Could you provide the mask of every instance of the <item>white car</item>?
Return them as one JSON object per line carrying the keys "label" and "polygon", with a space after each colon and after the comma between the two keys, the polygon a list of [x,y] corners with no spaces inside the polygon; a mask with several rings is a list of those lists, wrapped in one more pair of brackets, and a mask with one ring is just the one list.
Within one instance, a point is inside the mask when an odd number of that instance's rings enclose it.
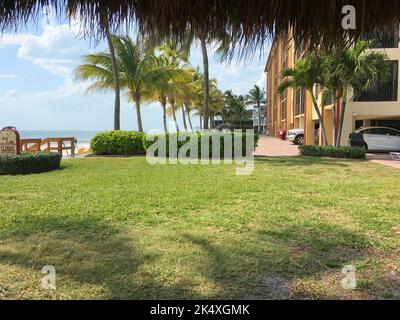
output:
{"label": "white car", "polygon": [[382,127],[373,127],[369,128],[364,128],[359,130],[354,133],[350,134],[349,141],[349,145],[353,147],[364,147],[367,151],[378,152],[396,152],[400,151],[400,131],[392,128]]}
{"label": "white car", "polygon": [[291,141],[297,145],[303,145],[304,143],[304,129],[300,128],[296,129],[292,129],[287,132],[286,139],[290,141]]}

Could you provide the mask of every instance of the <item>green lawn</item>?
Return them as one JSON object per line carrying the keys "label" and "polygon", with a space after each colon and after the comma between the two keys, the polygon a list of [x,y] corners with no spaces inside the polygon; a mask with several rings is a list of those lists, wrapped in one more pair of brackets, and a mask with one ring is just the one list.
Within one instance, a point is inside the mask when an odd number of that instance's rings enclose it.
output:
{"label": "green lawn", "polygon": [[[253,176],[235,176],[235,167],[230,165],[186,166],[181,165],[149,166],[144,158],[89,158],[62,161],[63,170],[42,174],[0,178],[0,297],[21,299],[42,298],[61,299],[68,298],[130,298],[135,299],[168,298],[400,298],[400,171],[366,162],[303,158],[280,158],[258,159]],[[57,269],[57,290],[51,291],[41,289],[41,267],[52,264]],[[341,287],[342,269],[346,264],[357,267],[358,290],[346,290]]]}

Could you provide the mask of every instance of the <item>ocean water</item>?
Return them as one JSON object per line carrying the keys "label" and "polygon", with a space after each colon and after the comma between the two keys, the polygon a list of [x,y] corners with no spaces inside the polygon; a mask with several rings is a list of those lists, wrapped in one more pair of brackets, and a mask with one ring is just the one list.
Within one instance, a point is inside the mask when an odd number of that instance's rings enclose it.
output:
{"label": "ocean water", "polygon": [[21,130],[19,132],[22,139],[42,139],[49,138],[70,137],[74,137],[78,140],[78,145],[87,145],[91,139],[95,134],[100,131],[80,131],[68,130],[40,131]]}

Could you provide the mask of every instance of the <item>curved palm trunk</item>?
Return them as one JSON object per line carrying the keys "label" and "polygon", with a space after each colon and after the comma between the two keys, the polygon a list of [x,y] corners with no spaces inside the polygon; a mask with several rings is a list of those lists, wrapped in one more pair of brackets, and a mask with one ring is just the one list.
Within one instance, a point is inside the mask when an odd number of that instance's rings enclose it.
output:
{"label": "curved palm trunk", "polygon": [[337,132],[336,127],[336,106],[335,104],[332,108],[332,129],[333,127],[332,133],[333,137],[332,142],[333,146],[336,146],[336,130]]}
{"label": "curved palm trunk", "polygon": [[139,132],[143,132],[142,120],[141,115],[141,110],[140,99],[139,95],[136,95],[135,98],[136,109],[137,117],[138,130]]}
{"label": "curved palm trunk", "polygon": [[202,116],[201,115],[199,116],[200,120],[200,130],[203,130],[202,125],[203,124],[202,120]]}
{"label": "curved palm trunk", "polygon": [[175,124],[176,130],[178,133],[179,131],[179,129],[177,120],[175,110],[175,101],[174,99],[170,99],[170,103],[172,110],[173,119]]}
{"label": "curved palm trunk", "polygon": [[209,128],[209,123],[208,125],[209,119],[209,65],[207,49],[206,40],[204,35],[200,40],[201,40],[201,45],[203,58],[204,80],[204,108],[203,113],[204,121],[203,119],[204,126],[204,130],[208,130]]}
{"label": "curved palm trunk", "polygon": [[328,141],[326,131],[325,125],[320,111],[315,97],[311,89],[311,96],[314,108],[317,114],[322,131],[324,143],[324,145],[327,145]]}
{"label": "curved palm trunk", "polygon": [[261,121],[261,104],[260,100],[257,101],[258,113],[258,133],[261,134],[261,124],[262,126]]}
{"label": "curved palm trunk", "polygon": [[190,129],[191,129],[192,132],[193,130],[193,126],[191,121],[190,110],[189,108],[186,108],[187,115]]}
{"label": "curved palm trunk", "polygon": [[342,133],[343,129],[343,125],[345,113],[345,111],[347,104],[345,100],[343,100],[341,104],[341,107],[339,119],[339,124],[337,140],[336,142],[337,146],[340,146],[341,142]]}
{"label": "curved palm trunk", "polygon": [[166,107],[166,103],[162,103],[163,115],[163,120],[164,132],[166,133],[168,132],[167,121]]}
{"label": "curved palm trunk", "polygon": [[166,133],[168,132],[167,119],[167,113],[166,106],[167,104],[166,97],[162,95],[159,100],[160,103],[162,107],[163,113],[163,120],[164,132]]}
{"label": "curved palm trunk", "polygon": [[186,114],[184,104],[181,105],[183,119],[183,123],[185,131],[189,131],[187,129],[186,117]]}
{"label": "curved palm trunk", "polygon": [[115,96],[114,117],[114,130],[120,130],[120,82],[119,78],[118,69],[115,53],[114,46],[113,47],[111,36],[109,32],[108,27],[105,32],[106,32],[106,37],[110,53],[112,65],[113,78],[114,82]]}

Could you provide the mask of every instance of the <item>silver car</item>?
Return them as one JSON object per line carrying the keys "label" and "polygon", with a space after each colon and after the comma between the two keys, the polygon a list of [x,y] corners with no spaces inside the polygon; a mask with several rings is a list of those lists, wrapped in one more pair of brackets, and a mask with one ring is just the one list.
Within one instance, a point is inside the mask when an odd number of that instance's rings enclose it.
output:
{"label": "silver car", "polygon": [[296,129],[292,129],[287,132],[286,139],[290,141],[291,141],[297,145],[303,145],[304,143],[304,129],[300,128]]}
{"label": "silver car", "polygon": [[354,146],[363,147],[372,152],[387,152],[400,151],[400,131],[392,128],[382,127],[373,127],[369,128],[365,128],[361,129],[350,135],[349,140],[349,145]]}

